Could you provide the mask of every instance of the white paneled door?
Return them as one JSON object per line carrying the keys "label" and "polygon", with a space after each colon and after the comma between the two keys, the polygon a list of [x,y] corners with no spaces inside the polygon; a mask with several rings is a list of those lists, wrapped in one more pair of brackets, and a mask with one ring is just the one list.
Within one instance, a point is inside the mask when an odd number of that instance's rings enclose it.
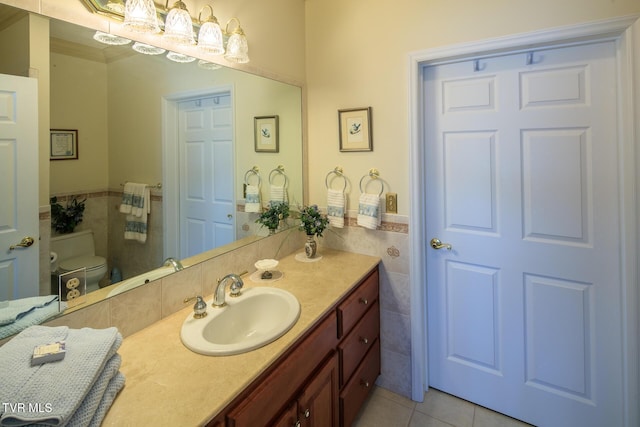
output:
{"label": "white paneled door", "polygon": [[185,258],[229,243],[235,240],[235,203],[233,191],[234,184],[233,134],[231,100],[230,93],[179,102],[180,197],[180,257]]}
{"label": "white paneled door", "polygon": [[35,296],[39,295],[39,271],[38,188],[38,125],[37,102],[37,80],[30,78],[6,75],[0,75],[0,201],[0,280],[0,301]]}
{"label": "white paneled door", "polygon": [[616,67],[614,42],[605,42],[438,65],[425,69],[425,104],[427,203],[427,234],[441,241],[441,247],[427,250],[429,385],[538,426],[591,427],[623,425],[622,359],[623,355],[620,202],[616,114]]}

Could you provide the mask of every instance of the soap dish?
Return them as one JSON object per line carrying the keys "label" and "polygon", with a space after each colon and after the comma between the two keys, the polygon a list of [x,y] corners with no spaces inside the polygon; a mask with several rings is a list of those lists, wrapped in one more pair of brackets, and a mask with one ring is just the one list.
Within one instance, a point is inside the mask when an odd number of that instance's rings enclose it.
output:
{"label": "soap dish", "polygon": [[256,262],[254,265],[256,267],[257,271],[253,273],[250,277],[251,280],[255,282],[271,282],[281,279],[284,273],[277,271],[273,271],[278,265],[280,261],[273,259],[264,259]]}
{"label": "soap dish", "polygon": [[275,269],[278,265],[280,261],[273,259],[264,259],[256,262],[254,265],[257,270],[267,271]]}

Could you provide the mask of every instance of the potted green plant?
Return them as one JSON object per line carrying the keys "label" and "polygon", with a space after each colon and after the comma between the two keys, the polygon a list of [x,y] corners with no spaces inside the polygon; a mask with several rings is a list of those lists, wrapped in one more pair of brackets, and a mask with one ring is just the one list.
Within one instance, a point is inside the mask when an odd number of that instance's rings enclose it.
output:
{"label": "potted green plant", "polygon": [[67,200],[66,206],[63,207],[57,200],[55,196],[50,199],[51,209],[51,224],[53,229],[57,232],[63,234],[72,233],[77,225],[81,224],[85,207],[86,198],[79,202],[76,196]]}
{"label": "potted green plant", "polygon": [[290,215],[290,211],[288,203],[278,202],[270,202],[268,208],[263,211],[255,222],[260,224],[268,228],[271,234],[275,233],[276,230],[279,226],[281,221],[286,220]]}
{"label": "potted green plant", "polygon": [[317,205],[312,205],[308,206],[303,206],[300,210],[300,221],[299,230],[304,231],[307,236],[307,240],[305,243],[305,255],[309,258],[315,258],[317,251],[317,243],[314,237],[322,237],[324,230],[328,227],[329,221],[328,217],[320,212]]}

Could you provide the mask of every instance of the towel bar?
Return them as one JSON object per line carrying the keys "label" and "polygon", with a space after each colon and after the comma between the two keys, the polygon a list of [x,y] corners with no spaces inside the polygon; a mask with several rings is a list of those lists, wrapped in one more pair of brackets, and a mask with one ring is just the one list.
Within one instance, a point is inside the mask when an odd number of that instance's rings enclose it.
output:
{"label": "towel bar", "polygon": [[257,186],[260,187],[261,183],[261,177],[259,173],[259,169],[258,166],[253,166],[252,168],[245,173],[244,178],[245,185],[250,185],[249,180],[251,177],[251,175],[255,175],[258,179],[258,181]]}
{"label": "towel bar", "polygon": [[[146,187],[151,188],[158,189],[162,189],[162,185],[163,184],[159,183],[155,185],[152,185],[146,184]],[[127,182],[123,183],[121,183],[120,186],[123,187]]]}
{"label": "towel bar", "polygon": [[[368,174],[364,175],[361,179],[359,184],[360,192],[363,193],[363,188],[362,184],[364,179],[368,177],[373,181],[376,180],[380,179],[380,175],[378,170],[374,168],[370,169]],[[381,185],[381,189],[379,195],[380,197],[384,191],[384,183],[381,179],[380,181]]]}
{"label": "towel bar", "polygon": [[333,170],[328,173],[325,178],[325,184],[327,189],[330,189],[329,178],[332,174],[334,174],[338,177],[343,179],[344,183],[343,192],[346,190],[347,182],[347,180],[343,173],[343,171],[342,167],[338,166],[336,166]]}
{"label": "towel bar", "polygon": [[273,185],[274,183],[275,178],[279,175],[283,176],[284,180],[283,188],[287,188],[288,186],[288,178],[284,171],[284,167],[283,165],[279,165],[269,173],[269,181],[270,185]]}

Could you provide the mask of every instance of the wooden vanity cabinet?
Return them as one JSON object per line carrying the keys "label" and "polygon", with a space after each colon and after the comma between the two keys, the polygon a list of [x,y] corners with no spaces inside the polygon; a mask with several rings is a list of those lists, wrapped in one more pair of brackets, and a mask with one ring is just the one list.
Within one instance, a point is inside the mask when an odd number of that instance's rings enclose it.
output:
{"label": "wooden vanity cabinet", "polygon": [[341,301],[308,333],[231,403],[225,410],[209,423],[209,427],[215,426],[222,421],[228,427],[256,427],[265,426],[288,427],[320,427],[337,426],[350,427],[380,372],[379,313],[378,295],[379,291],[379,275],[377,267],[345,298]]}

